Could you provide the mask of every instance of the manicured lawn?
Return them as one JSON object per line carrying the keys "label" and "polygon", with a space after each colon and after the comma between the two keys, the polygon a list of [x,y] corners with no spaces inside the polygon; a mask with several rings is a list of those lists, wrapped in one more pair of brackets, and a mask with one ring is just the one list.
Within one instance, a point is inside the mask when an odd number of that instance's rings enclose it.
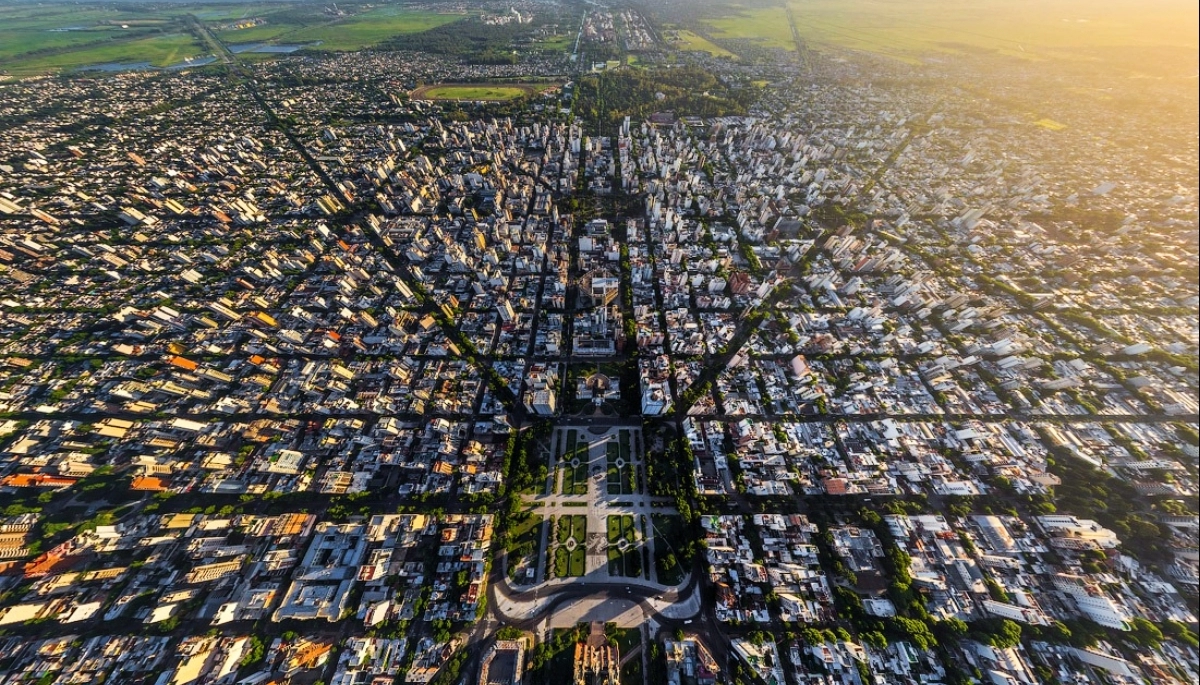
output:
{"label": "manicured lawn", "polygon": [[515,540],[518,545],[522,542],[527,541],[532,541],[536,542],[540,535],[539,535],[543,518],[540,514],[533,513],[528,515],[513,526],[510,530],[510,536]]}
{"label": "manicured lawn", "polygon": [[579,577],[584,576],[586,571],[586,550],[579,548],[570,552],[570,565],[568,571],[568,576]]}
{"label": "manicured lawn", "polygon": [[[572,430],[567,433],[566,449],[558,461],[562,470],[561,493],[565,495],[586,495],[588,491],[588,471],[589,449],[586,438],[579,438],[576,431]],[[578,464],[574,466],[570,465],[572,460],[577,460]]]}
{"label": "manicured lawn", "polygon": [[565,465],[562,469],[562,487],[561,492],[565,495],[586,495],[588,486],[587,477],[587,465],[582,463],[577,466]]}
{"label": "manicured lawn", "polygon": [[554,574],[555,578],[561,578],[568,577],[568,561],[569,551],[564,547],[560,547],[555,550],[554,567]]}
{"label": "manicured lawn", "polygon": [[[613,576],[634,577],[642,575],[642,555],[637,540],[634,518],[632,515],[611,515],[606,518],[606,533],[609,546],[607,552],[609,574]],[[624,550],[620,550],[620,544],[623,539],[628,543]]]}
{"label": "manicured lawn", "polygon": [[617,440],[609,440],[606,444],[606,485],[608,494],[633,494],[635,490],[635,471],[631,462],[629,445],[630,431],[620,431]]}
{"label": "manicured lawn", "polygon": [[606,485],[608,494],[622,494],[620,474],[620,470],[617,464],[617,454],[618,450],[614,442],[610,441],[605,444],[606,450]]}
{"label": "manicured lawn", "polygon": [[569,517],[572,522],[572,536],[582,545],[586,544],[587,524],[587,519],[586,515],[573,515]]}
{"label": "manicured lawn", "polygon": [[419,97],[423,99],[442,100],[491,101],[504,101],[513,100],[529,94],[529,90],[519,87],[492,85],[465,85],[461,86],[447,85],[441,85],[422,91]]}
{"label": "manicured lawn", "polygon": [[[554,554],[554,573],[557,578],[585,575],[586,567],[587,517],[583,515],[568,515],[559,518],[555,538],[558,544]],[[570,540],[574,540],[574,549],[569,549]]]}

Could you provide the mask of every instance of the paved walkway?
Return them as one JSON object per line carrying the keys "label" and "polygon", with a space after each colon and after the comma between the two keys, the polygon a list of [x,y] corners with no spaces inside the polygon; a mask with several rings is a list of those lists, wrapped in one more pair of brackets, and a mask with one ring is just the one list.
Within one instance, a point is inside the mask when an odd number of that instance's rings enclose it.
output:
{"label": "paved walkway", "polygon": [[[537,562],[534,580],[535,583],[540,583],[544,581],[546,577],[546,562],[548,555],[544,553],[537,554]],[[541,530],[539,538],[539,550],[546,550],[547,548],[550,531],[550,525],[548,519],[543,518],[541,525]]]}
{"label": "paved walkway", "polygon": [[[654,564],[656,540],[650,528],[648,516],[652,514],[676,515],[673,498],[645,495],[644,473],[645,445],[640,426],[615,426],[602,428],[582,426],[559,426],[551,436],[552,454],[549,460],[550,475],[547,490],[552,494],[542,494],[527,499],[544,518],[583,515],[587,521],[587,540],[575,540],[586,548],[583,578],[554,579],[549,582],[608,578],[608,561],[607,520],[610,515],[632,515],[639,544],[648,550],[650,563],[639,578],[611,577],[623,581],[644,580],[658,587]],[[629,494],[610,494],[608,480],[610,443],[619,445],[614,465],[621,469],[622,485],[631,473],[637,480],[635,491]],[[576,463],[586,475],[587,494],[561,494],[566,470],[574,468]],[[536,577],[539,582],[546,583],[546,566],[553,553],[554,530],[543,530],[539,570]],[[575,447],[567,442],[573,430],[576,442],[583,440],[587,441],[586,465],[574,457],[573,463],[566,463],[564,457],[569,455]],[[646,526],[640,519],[647,517]]]}

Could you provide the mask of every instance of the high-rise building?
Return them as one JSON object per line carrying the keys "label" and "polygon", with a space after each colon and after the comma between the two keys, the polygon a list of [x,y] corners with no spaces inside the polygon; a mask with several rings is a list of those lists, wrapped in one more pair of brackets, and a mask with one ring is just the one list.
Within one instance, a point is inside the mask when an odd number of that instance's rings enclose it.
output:
{"label": "high-rise building", "polygon": [[504,323],[509,323],[516,319],[516,315],[510,301],[504,300],[497,305],[497,310],[501,318]]}

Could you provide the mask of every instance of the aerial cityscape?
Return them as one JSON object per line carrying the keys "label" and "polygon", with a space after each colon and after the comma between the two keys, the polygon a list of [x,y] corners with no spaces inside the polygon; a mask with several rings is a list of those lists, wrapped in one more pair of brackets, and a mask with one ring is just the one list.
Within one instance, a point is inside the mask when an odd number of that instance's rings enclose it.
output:
{"label": "aerial cityscape", "polygon": [[1197,4],[1178,0],[722,0],[38,1],[0,0],[0,684],[182,685],[1188,685],[1200,681],[1200,48]]}

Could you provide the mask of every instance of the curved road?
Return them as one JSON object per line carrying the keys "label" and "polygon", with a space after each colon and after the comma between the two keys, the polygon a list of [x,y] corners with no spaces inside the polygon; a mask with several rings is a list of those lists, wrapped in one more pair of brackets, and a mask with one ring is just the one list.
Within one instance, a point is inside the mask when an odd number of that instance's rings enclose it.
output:
{"label": "curved road", "polygon": [[[509,584],[504,570],[507,564],[507,553],[501,553],[500,563],[494,564],[488,584],[488,607],[502,623],[530,631],[548,614],[564,603],[590,597],[631,600],[656,616],[664,624],[682,624],[684,619],[670,618],[660,613],[648,600],[659,596],[673,604],[690,600],[698,588],[700,577],[698,559],[687,583],[683,587],[657,588],[646,585],[638,579],[601,581],[582,581],[531,590],[513,590]],[[542,601],[549,598],[532,613],[520,617],[508,615],[500,608],[498,596],[510,602]]]}
{"label": "curved road", "polygon": [[[509,586],[506,575],[507,553],[502,551],[492,566],[487,585],[487,612],[466,631],[464,648],[469,656],[460,673],[477,678],[481,658],[494,642],[496,629],[500,626],[510,626],[536,634],[538,626],[546,616],[565,604],[587,598],[628,600],[642,608],[647,615],[652,615],[659,624],[669,629],[679,628],[695,620],[705,625],[707,633],[720,640],[719,649],[722,659],[727,651],[727,640],[713,629],[707,612],[700,611],[694,618],[672,618],[662,615],[648,600],[659,595],[673,603],[690,600],[697,590],[702,576],[702,560],[697,557],[690,579],[683,588],[660,589],[619,581],[593,582],[585,581],[555,586],[545,590],[516,591]],[[499,606],[499,597],[512,602],[548,599],[529,615],[518,618],[508,615]]]}

